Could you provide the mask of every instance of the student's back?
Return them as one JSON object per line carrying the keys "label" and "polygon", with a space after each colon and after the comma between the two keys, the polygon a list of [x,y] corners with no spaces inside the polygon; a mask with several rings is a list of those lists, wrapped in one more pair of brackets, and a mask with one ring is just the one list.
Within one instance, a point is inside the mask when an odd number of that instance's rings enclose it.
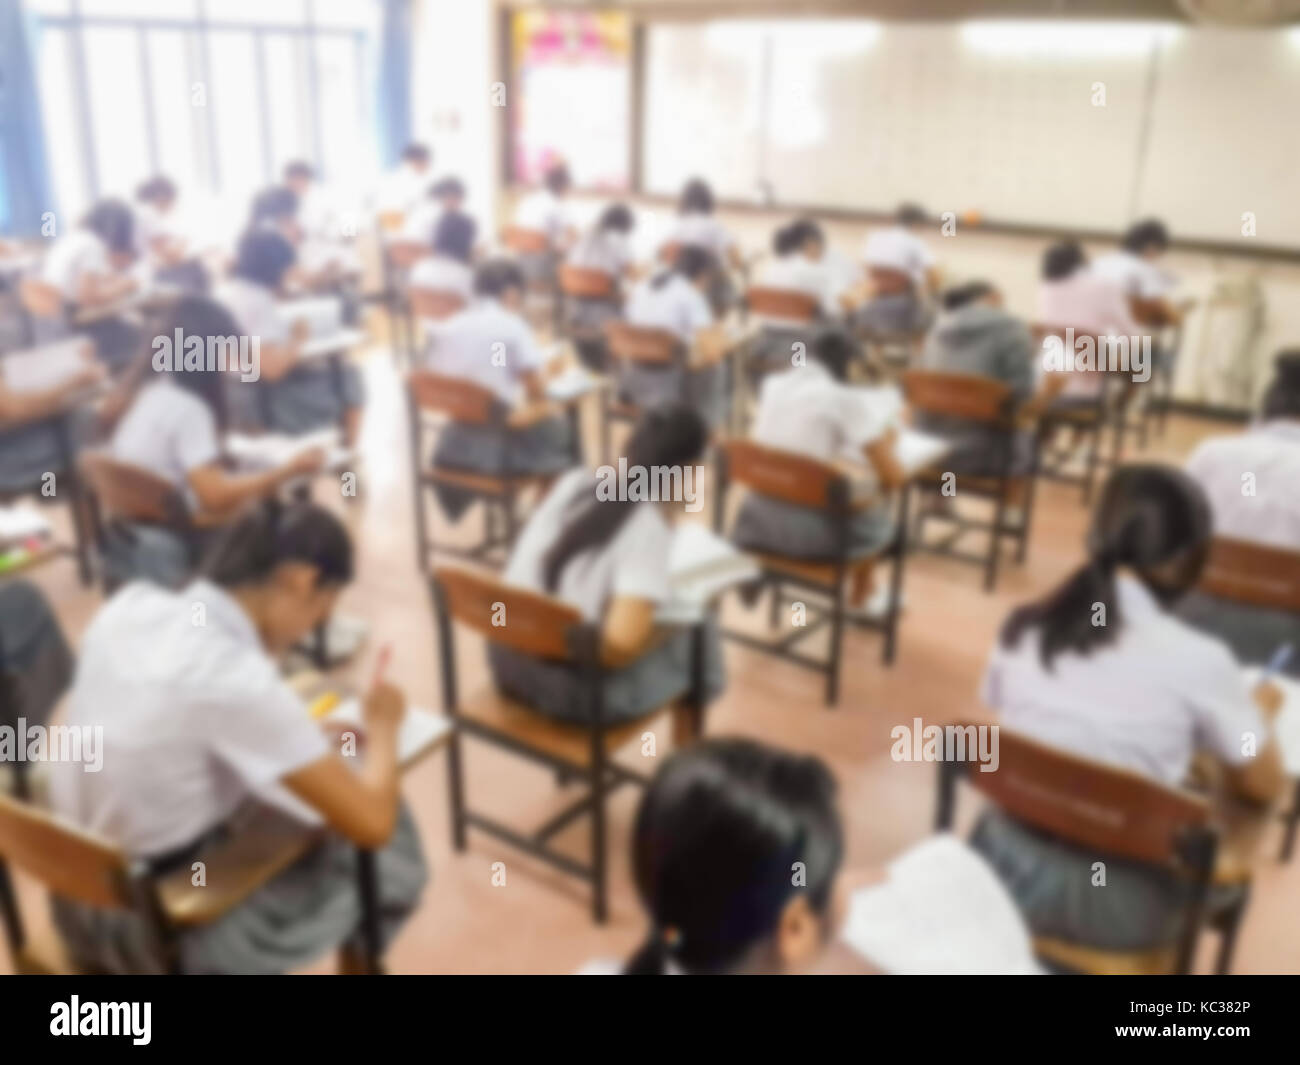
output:
{"label": "student's back", "polygon": [[110,453],[115,460],[149,471],[183,492],[187,487],[187,477],[195,469],[217,461],[221,452],[218,428],[211,409],[193,393],[160,377],[156,377],[141,388],[115,429],[110,444]]}

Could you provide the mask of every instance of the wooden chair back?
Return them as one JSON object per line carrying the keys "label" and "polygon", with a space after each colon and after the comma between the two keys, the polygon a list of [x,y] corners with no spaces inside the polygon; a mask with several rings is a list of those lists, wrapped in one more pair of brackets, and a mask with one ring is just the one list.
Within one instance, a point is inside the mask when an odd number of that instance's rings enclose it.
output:
{"label": "wooden chair back", "polygon": [[746,291],[745,301],[748,311],[756,315],[812,323],[819,315],[819,304],[815,297],[802,291],[761,286],[752,286]]}
{"label": "wooden chair back", "polygon": [[763,495],[793,504],[817,507],[842,507],[849,498],[848,477],[833,467],[802,455],[762,446],[749,440],[735,439],[720,442],[719,449],[728,483],[735,482]]}
{"label": "wooden chair back", "polygon": [[608,349],[614,360],[643,365],[662,366],[673,365],[681,360],[684,354],[682,342],[676,335],[666,330],[632,325],[623,321],[611,321],[606,323],[604,329]]}
{"label": "wooden chair back", "polygon": [[417,410],[444,415],[454,421],[470,424],[492,424],[500,420],[503,405],[500,399],[490,390],[461,378],[442,375],[426,370],[413,370],[408,374],[407,384],[410,397]]}
{"label": "wooden chair back", "polygon": [[127,521],[166,525],[175,527],[187,525],[190,520],[189,510],[179,491],[169,482],[147,470],[115,459],[102,452],[91,451],[81,455],[80,468],[84,479],[104,516]]}
{"label": "wooden chair back", "polygon": [[1010,386],[1005,383],[973,375],[914,370],[906,370],[901,378],[908,405],[914,410],[931,414],[955,417],[977,422],[1002,423],[1008,419],[1011,396]]}
{"label": "wooden chair back", "polygon": [[435,588],[450,617],[473,629],[490,641],[530,656],[554,660],[569,660],[572,656],[571,632],[584,623],[579,610],[552,598],[511,586],[489,575],[458,568],[438,567],[434,573]]}
{"label": "wooden chair back", "polygon": [[616,297],[616,288],[614,278],[606,272],[588,268],[564,264],[559,267],[559,282],[561,290],[567,297],[574,298],[613,301]]}
{"label": "wooden chair back", "polygon": [[1234,539],[1216,537],[1212,542],[1210,555],[1201,580],[1201,589],[1216,597],[1254,606],[1300,613],[1300,552]]}
{"label": "wooden chair back", "polygon": [[384,244],[384,251],[390,266],[400,270],[407,270],[421,260],[428,257],[432,254],[432,248],[425,242],[398,239]]}
{"label": "wooden chair back", "polygon": [[57,819],[49,813],[28,803],[0,794],[0,860],[36,878],[54,895],[92,906],[114,909],[130,908],[134,903],[129,889],[130,877],[127,859],[120,850]]}
{"label": "wooden chair back", "polygon": [[880,266],[868,266],[868,276],[875,295],[880,296],[901,295],[910,293],[914,286],[912,277],[904,271],[890,267]]}
{"label": "wooden chair back", "polygon": [[509,250],[517,254],[539,254],[547,252],[550,247],[550,242],[547,234],[543,231],[511,225],[504,228],[502,232],[502,243]]}
{"label": "wooden chair back", "polygon": [[410,287],[407,292],[411,313],[416,317],[428,320],[443,320],[449,318],[465,308],[466,302],[460,294],[452,291],[425,287]]}

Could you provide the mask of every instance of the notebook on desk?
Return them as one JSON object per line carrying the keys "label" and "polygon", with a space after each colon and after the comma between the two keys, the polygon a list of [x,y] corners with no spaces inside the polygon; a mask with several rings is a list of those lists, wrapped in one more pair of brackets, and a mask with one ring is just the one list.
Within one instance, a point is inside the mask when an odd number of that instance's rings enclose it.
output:
{"label": "notebook on desk", "polygon": [[369,339],[365,331],[354,329],[340,329],[330,333],[311,337],[299,347],[299,357],[307,359],[322,358],[347,351],[366,343]]}
{"label": "notebook on desk", "polygon": [[291,330],[301,321],[306,321],[312,338],[332,335],[338,333],[344,329],[342,304],[339,299],[332,297],[306,297],[279,302],[276,307],[276,312],[286,327]]}
{"label": "notebook on desk", "polygon": [[24,503],[11,506],[0,506],[0,550],[35,539],[44,539],[52,536],[52,528],[47,518],[32,505]]}
{"label": "notebook on desk", "polygon": [[603,384],[604,379],[589,372],[580,366],[573,365],[569,367],[546,383],[546,391],[548,398],[560,402],[576,399],[593,391]]}
{"label": "notebook on desk", "polygon": [[950,452],[953,446],[949,440],[914,429],[902,429],[899,434],[895,448],[895,455],[905,474],[911,477],[931,466]]}
{"label": "notebook on desk", "polygon": [[27,394],[55,389],[67,383],[86,367],[91,348],[84,338],[76,337],[29,349],[12,352],[0,358],[0,377],[8,391]]}
{"label": "notebook on desk", "polygon": [[683,522],[676,527],[669,553],[669,597],[656,611],[656,620],[663,624],[692,624],[702,620],[710,602],[728,588],[757,578],[761,571],[755,560],[699,522]]}
{"label": "notebook on desk", "polygon": [[355,456],[353,451],[341,444],[338,431],[332,428],[296,436],[270,433],[262,434],[228,433],[226,444],[227,455],[242,469],[259,471],[279,468],[310,449],[320,448],[325,451],[324,471],[338,469],[349,464]]}

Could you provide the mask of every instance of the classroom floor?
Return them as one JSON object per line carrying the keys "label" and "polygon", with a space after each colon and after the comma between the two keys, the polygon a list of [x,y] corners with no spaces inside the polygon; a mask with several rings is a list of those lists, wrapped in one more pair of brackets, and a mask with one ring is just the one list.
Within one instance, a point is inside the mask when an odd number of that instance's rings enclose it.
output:
{"label": "classroom floor", "polygon": [[[727,647],[728,690],[710,709],[705,729],[711,734],[741,734],[821,755],[838,777],[847,831],[849,868],[878,866],[931,831],[937,771],[928,763],[894,763],[889,756],[891,726],[917,718],[939,723],[976,705],[975,692],[987,652],[1008,609],[1063,577],[1079,558],[1087,513],[1074,486],[1042,484],[1029,556],[1024,567],[1007,564],[995,594],[984,594],[976,568],[928,555],[909,558],[905,585],[906,607],[895,666],[881,666],[879,638],[868,632],[848,630],[840,705],[833,710],[822,707],[820,675],[730,643]],[[439,752],[410,773],[403,788],[422,834],[433,877],[421,907],[387,954],[394,973],[569,973],[593,957],[626,957],[645,931],[629,875],[628,847],[637,794],[623,787],[609,804],[609,842],[612,866],[609,923],[593,925],[586,886],[472,830],[465,854],[451,848],[445,755]],[[340,607],[371,622],[371,647],[391,639],[395,652],[389,674],[415,705],[439,706],[438,670],[429,596],[416,574],[405,408],[399,377],[385,348],[378,345],[361,354],[369,391],[360,472],[365,497],[342,508],[356,534],[360,554],[357,578]],[[1300,922],[1292,902],[1300,888],[1300,861],[1278,866],[1276,833],[1268,838],[1234,965],[1236,972],[1284,973],[1300,966]],[[540,823],[569,799],[550,772],[468,739],[465,772],[471,799],[484,812],[523,829]],[[59,561],[35,573],[75,644],[98,602],[98,593],[78,586],[72,563]],[[1203,436],[1229,428],[1176,416],[1145,455],[1177,462]],[[487,681],[481,648],[477,639],[460,638],[462,692]],[[590,834],[583,819],[556,839],[558,845],[584,858]],[[44,906],[33,884],[19,887],[28,920],[43,919]],[[725,608],[727,620],[760,628],[766,608],[747,616],[731,601]],[[671,747],[666,719],[656,732],[660,757]],[[468,539],[478,516],[473,512],[453,534]],[[505,884],[494,885],[493,865],[505,863]],[[959,803],[966,823],[973,805],[968,792]],[[312,972],[332,972],[333,957],[322,959]],[[359,673],[371,659],[364,651],[353,666]],[[329,484],[320,483],[316,498],[327,502]],[[0,946],[0,972],[10,966]],[[622,757],[643,759],[635,747]]]}

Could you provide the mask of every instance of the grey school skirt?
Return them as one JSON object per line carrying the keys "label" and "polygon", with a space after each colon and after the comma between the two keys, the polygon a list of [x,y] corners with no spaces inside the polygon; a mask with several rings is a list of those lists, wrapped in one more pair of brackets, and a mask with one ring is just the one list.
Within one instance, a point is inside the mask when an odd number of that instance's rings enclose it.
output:
{"label": "grey school skirt", "polygon": [[[57,418],[49,418],[0,432],[0,493],[21,491],[41,487],[45,473],[67,475],[78,451],[92,436],[95,416],[89,410],[77,409]],[[54,491],[59,492],[57,477]],[[63,441],[66,432],[66,448]]]}
{"label": "grey school skirt", "polygon": [[157,526],[121,522],[112,524],[105,530],[101,562],[105,586],[110,592],[131,581],[140,580],[173,589],[180,589],[192,578],[208,536],[187,538],[174,530]]}
{"label": "grey school skirt", "polygon": [[683,367],[654,367],[627,365],[620,367],[617,379],[617,391],[620,398],[643,410],[669,403],[685,403],[695,409],[710,429],[715,429],[726,420],[730,399],[725,365],[720,364],[698,369],[687,369]]}
{"label": "grey school skirt", "polygon": [[[445,426],[439,435],[432,459],[435,467],[500,476],[507,469],[513,474],[555,474],[573,467],[579,461],[575,454],[575,442],[569,420],[563,416],[555,416],[520,430],[511,430],[504,435],[495,427],[453,422]],[[434,488],[439,505],[450,520],[458,520],[476,497],[451,485],[439,484]]]}
{"label": "grey school skirt", "polygon": [[[824,510],[779,500],[750,491],[743,501],[731,533],[731,540],[743,550],[777,554],[809,561],[831,561],[837,557],[839,531],[833,518]],[[894,539],[895,523],[892,505],[883,501],[851,513],[848,531],[848,558],[859,559],[878,553]]]}
{"label": "grey school skirt", "polygon": [[[945,418],[926,417],[918,415],[915,420],[917,429],[943,437],[952,443],[953,449],[938,465],[943,471],[973,477],[996,477],[1002,473],[1002,465],[1005,461],[1006,434],[997,430]],[[1030,430],[1015,430],[1011,437],[1010,477],[1026,476],[1034,469],[1036,434]]]}
{"label": "grey school skirt", "polygon": [[35,724],[45,723],[71,680],[73,668],[72,655],[51,607],[37,587],[23,580],[14,580],[0,584],[0,668],[16,681],[16,714]]}
{"label": "grey school skirt", "polygon": [[229,393],[232,423],[242,429],[298,435],[338,425],[345,411],[361,407],[364,402],[364,390],[359,371],[347,359],[340,359],[336,368],[326,362],[297,367],[278,381],[232,381]]}
{"label": "grey school skirt", "polygon": [[[286,871],[277,876],[214,924],[182,931],[179,945],[181,968],[186,974],[277,974],[307,965],[341,945],[360,946],[361,905],[358,892],[357,847],[339,837],[330,836]],[[52,901],[54,920],[73,960],[90,971],[115,974],[156,974],[165,971],[165,961],[137,914],[89,907],[55,897]],[[429,876],[413,820],[403,804],[393,838],[375,854],[382,944],[388,945],[416,907]]]}
{"label": "grey school skirt", "polygon": [[1239,661],[1248,665],[1265,665],[1282,644],[1290,642],[1296,645],[1295,652],[1282,673],[1300,680],[1300,614],[1288,611],[1245,605],[1216,597],[1194,590],[1176,604],[1175,613],[1187,624],[1227,643]]}
{"label": "grey school skirt", "polygon": [[851,325],[855,330],[873,337],[888,337],[921,333],[927,330],[933,317],[927,305],[911,293],[897,293],[878,297],[857,308],[851,317]]}
{"label": "grey school skirt", "polygon": [[110,373],[115,376],[125,371],[131,364],[144,347],[145,330],[141,324],[124,317],[106,317],[76,327],[75,331],[89,337],[94,344],[97,356],[106,366]]}
{"label": "grey school skirt", "polygon": [[[634,719],[690,692],[692,681],[693,630],[682,630],[630,666],[607,673],[603,691],[603,717],[610,724]],[[495,683],[502,693],[548,716],[579,724],[590,723],[592,716],[589,695],[575,666],[534,658],[496,644],[488,644],[488,660]],[[702,649],[704,696],[706,704],[721,693],[726,684],[720,636],[712,616],[704,622]]]}

